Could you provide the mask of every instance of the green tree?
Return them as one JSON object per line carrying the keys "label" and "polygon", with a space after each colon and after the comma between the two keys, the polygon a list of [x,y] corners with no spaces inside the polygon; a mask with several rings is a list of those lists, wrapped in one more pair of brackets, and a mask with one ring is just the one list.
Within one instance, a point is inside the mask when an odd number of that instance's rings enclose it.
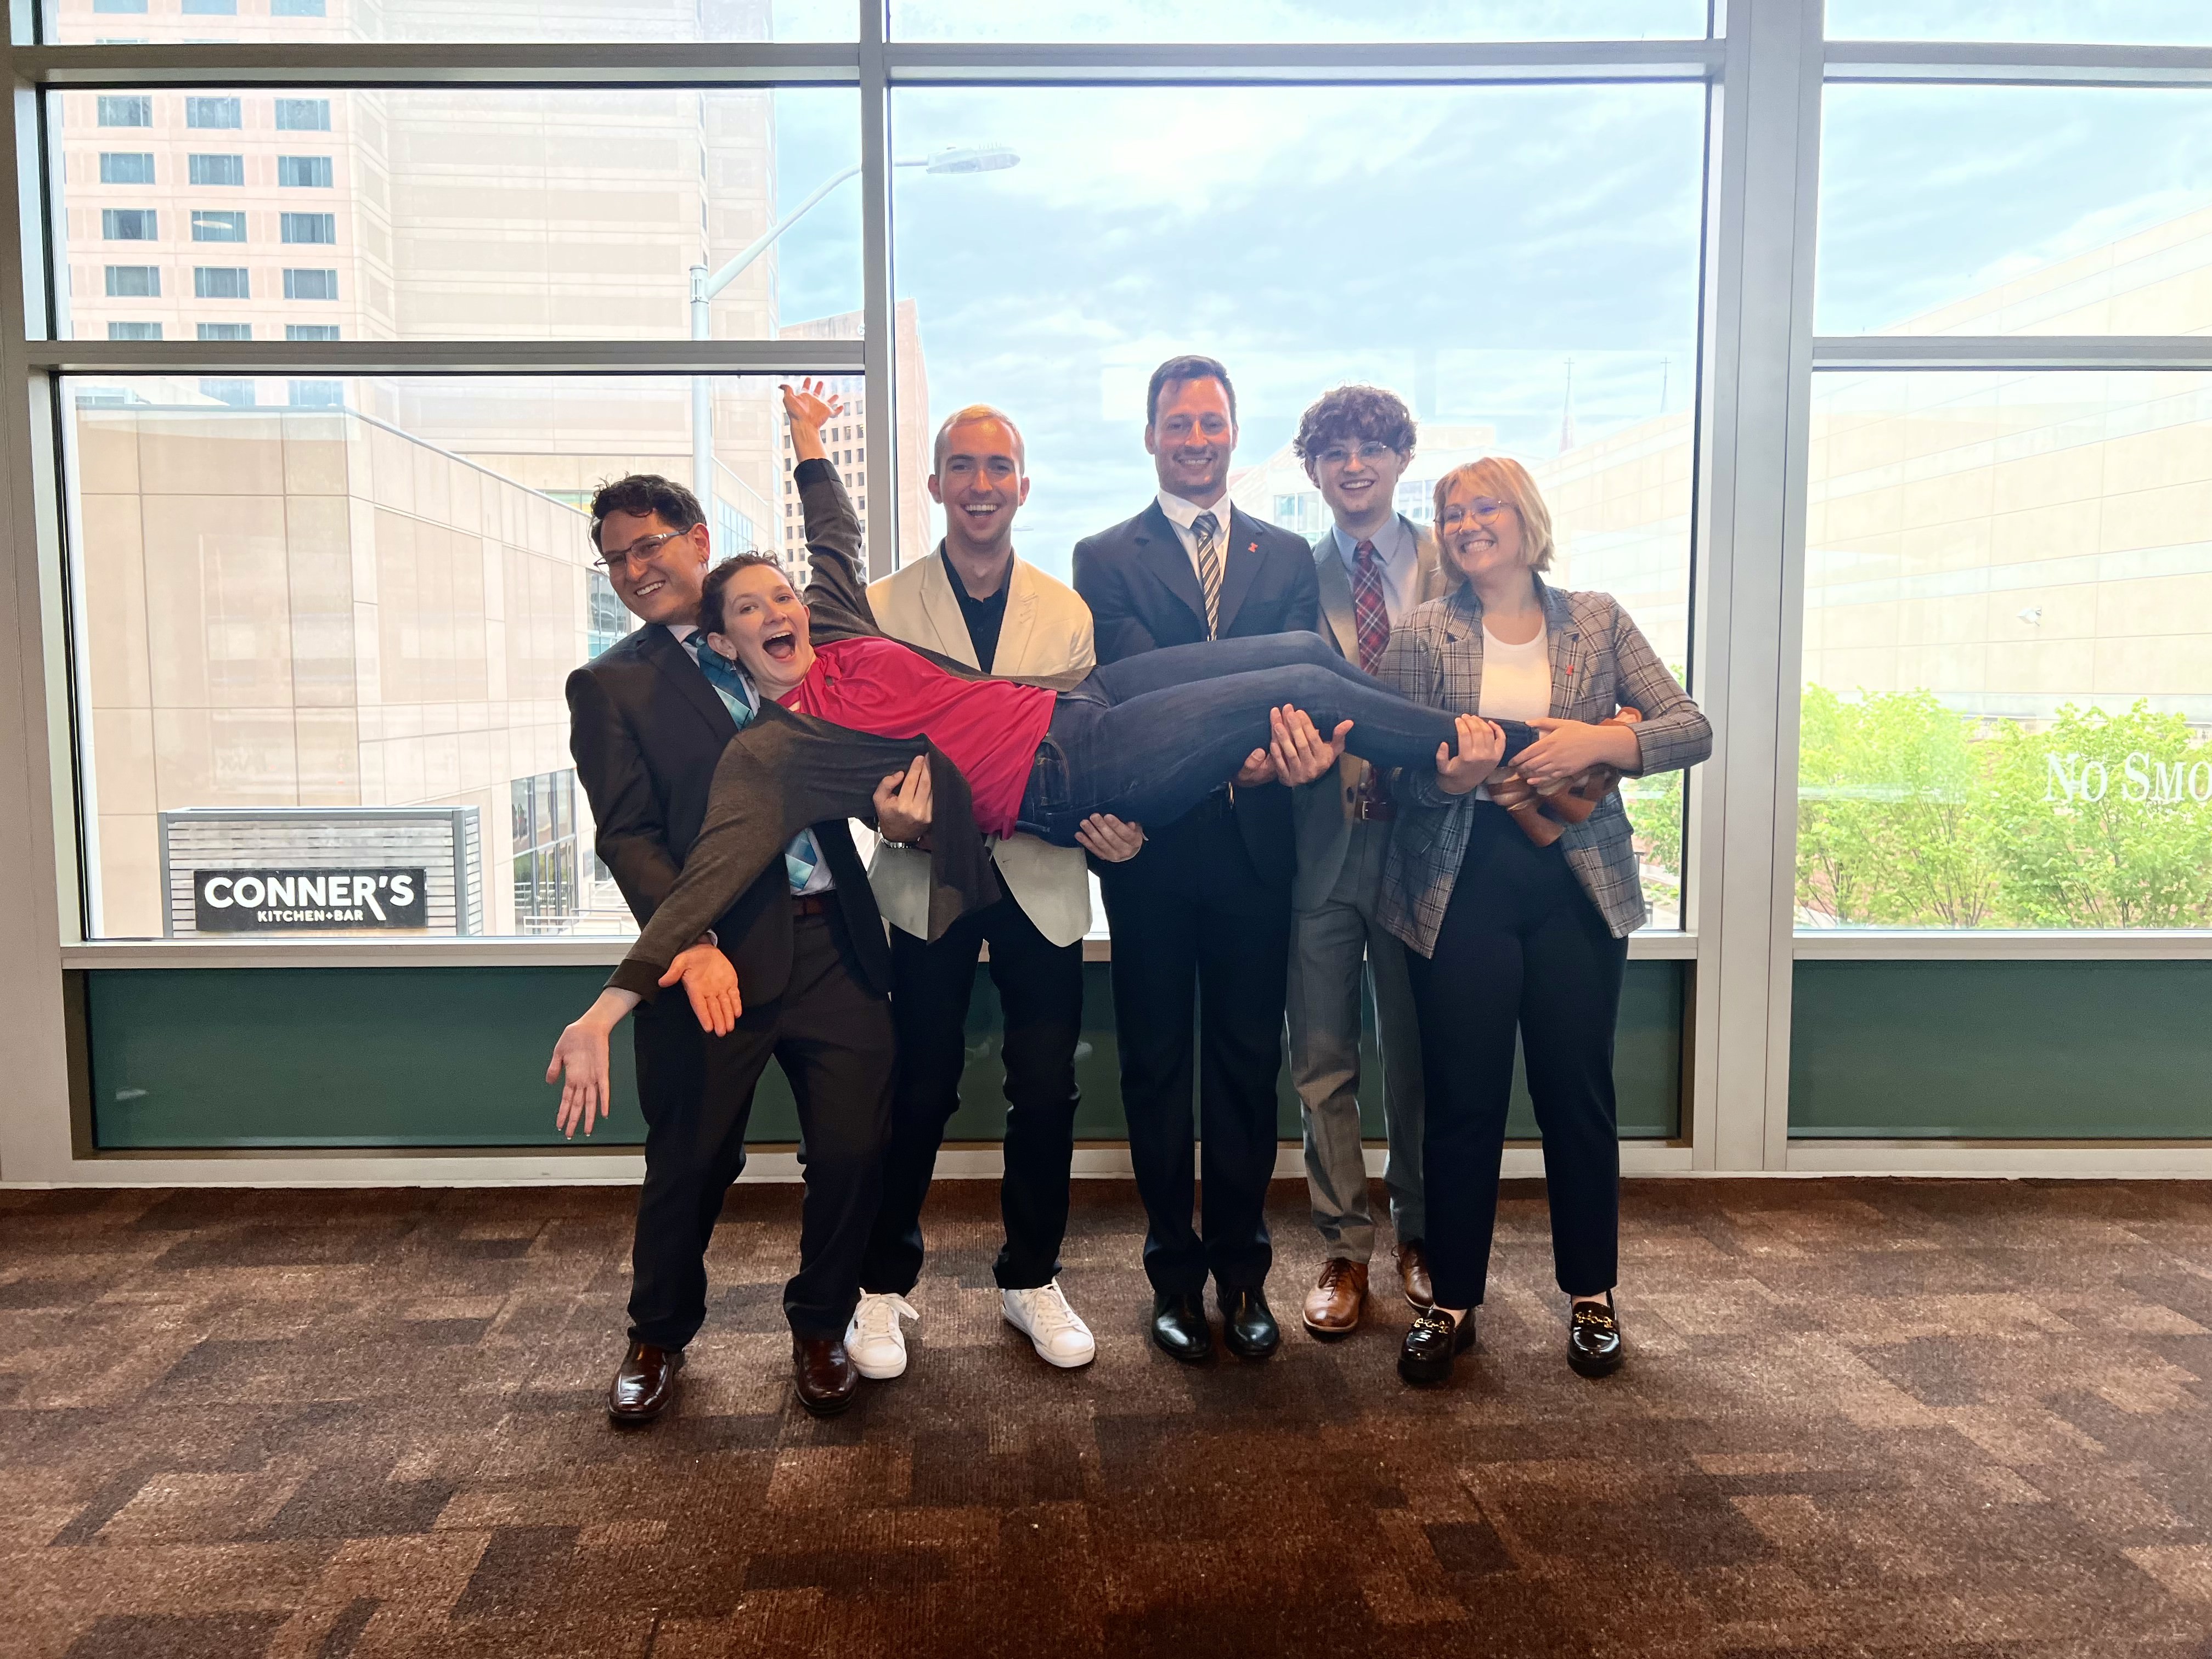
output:
{"label": "green tree", "polygon": [[1803,694],[1799,772],[1798,902],[1802,909],[1845,924],[1966,928],[1990,924],[1999,884],[1990,855],[1973,722],[1948,709],[1929,692],[1874,695],[1847,701],[1825,687],[1808,686]]}
{"label": "green tree", "polygon": [[2040,927],[2193,927],[2212,924],[2212,799],[2199,799],[2190,788],[2191,775],[2212,797],[2212,745],[2195,743],[2182,715],[2154,713],[2140,701],[2124,714],[2065,706],[2048,727],[2036,733],[2004,721],[1985,743],[1990,841],[2006,926]]}

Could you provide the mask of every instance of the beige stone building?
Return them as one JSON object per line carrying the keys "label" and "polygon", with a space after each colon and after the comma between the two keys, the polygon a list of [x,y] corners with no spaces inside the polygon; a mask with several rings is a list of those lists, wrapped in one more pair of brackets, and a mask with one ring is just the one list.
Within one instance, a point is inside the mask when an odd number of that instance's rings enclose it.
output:
{"label": "beige stone building", "polygon": [[[894,373],[896,393],[895,480],[877,479],[872,493],[866,471],[866,441],[870,416],[864,380],[857,374],[834,378],[830,389],[844,401],[841,417],[825,428],[825,446],[854,497],[865,532],[870,521],[871,495],[881,508],[886,487],[895,489],[896,545],[902,561],[925,556],[936,543],[927,485],[932,457],[927,382],[915,304],[910,298],[896,302]],[[781,556],[787,570],[803,575],[806,557],[798,500],[789,477],[793,462],[787,430],[781,436],[780,510]],[[863,336],[863,313],[854,312],[785,325],[780,332],[785,339],[858,340]]]}

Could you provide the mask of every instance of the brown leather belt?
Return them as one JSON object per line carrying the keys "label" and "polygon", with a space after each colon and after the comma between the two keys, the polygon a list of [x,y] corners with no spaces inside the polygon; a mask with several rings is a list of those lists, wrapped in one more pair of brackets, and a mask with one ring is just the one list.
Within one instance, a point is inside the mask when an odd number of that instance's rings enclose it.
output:
{"label": "brown leather belt", "polygon": [[792,900],[793,914],[798,917],[827,915],[832,908],[832,895],[827,891],[794,896]]}
{"label": "brown leather belt", "polygon": [[1398,807],[1394,800],[1370,799],[1363,796],[1355,796],[1348,804],[1348,814],[1352,820],[1362,822],[1392,822],[1398,817]]}

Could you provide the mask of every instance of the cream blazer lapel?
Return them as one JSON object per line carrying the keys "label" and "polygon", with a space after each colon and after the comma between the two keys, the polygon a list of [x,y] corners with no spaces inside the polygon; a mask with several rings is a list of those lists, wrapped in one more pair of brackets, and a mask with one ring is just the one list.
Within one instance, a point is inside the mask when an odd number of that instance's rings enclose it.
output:
{"label": "cream blazer lapel", "polygon": [[1037,623],[1039,583],[1034,568],[1017,556],[1010,571],[1006,607],[1002,619],[994,660],[995,672],[1019,674],[1060,672],[1070,665],[1063,662],[1048,670],[1033,670],[1029,666]]}
{"label": "cream blazer lapel", "polygon": [[944,558],[934,551],[927,559],[917,586],[920,605],[931,635],[927,642],[938,651],[970,667],[980,667]]}

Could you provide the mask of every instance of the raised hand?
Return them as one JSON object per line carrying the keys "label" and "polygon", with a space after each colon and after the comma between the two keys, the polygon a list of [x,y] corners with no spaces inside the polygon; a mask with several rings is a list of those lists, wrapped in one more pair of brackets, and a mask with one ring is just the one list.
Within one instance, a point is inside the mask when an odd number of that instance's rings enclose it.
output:
{"label": "raised hand", "polygon": [[793,439],[794,455],[799,461],[825,459],[821,430],[825,422],[843,412],[842,398],[828,392],[825,384],[817,379],[803,379],[795,388],[787,382],[779,387]]}
{"label": "raised hand", "polygon": [[927,755],[916,755],[905,771],[885,775],[874,791],[872,802],[879,832],[888,841],[902,845],[919,840],[932,823],[933,810],[931,775]]}
{"label": "raised hand", "polygon": [[1334,769],[1342,757],[1352,721],[1340,722],[1330,739],[1323,740],[1308,714],[1292,705],[1270,711],[1271,742],[1269,754],[1276,775],[1286,784],[1299,785],[1311,782]]}
{"label": "raised hand", "polygon": [[663,988],[681,982],[702,1028],[715,1036],[727,1035],[744,1012],[738,981],[733,966],[717,946],[702,942],[687,948],[675,957],[659,981]]}
{"label": "raised hand", "polygon": [[1076,831],[1077,842],[1086,851],[1107,863],[1120,863],[1133,858],[1144,845],[1146,836],[1142,824],[1127,822],[1109,814],[1092,814],[1082,821]]}
{"label": "raised hand", "polygon": [[1447,794],[1466,794],[1482,783],[1496,768],[1506,744],[1502,728],[1476,715],[1462,714],[1455,717],[1456,754],[1451,744],[1439,744],[1435,763],[1440,787]]}

